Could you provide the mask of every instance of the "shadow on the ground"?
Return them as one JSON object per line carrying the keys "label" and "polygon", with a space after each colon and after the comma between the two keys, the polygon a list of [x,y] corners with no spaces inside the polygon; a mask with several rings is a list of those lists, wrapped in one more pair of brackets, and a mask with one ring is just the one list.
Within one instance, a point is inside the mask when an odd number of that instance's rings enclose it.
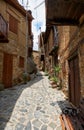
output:
{"label": "shadow on the ground", "polygon": [[[55,106],[58,104],[59,107],[61,111],[62,111],[67,107],[71,108],[71,106],[68,100],[59,100],[61,101],[56,101],[51,103],[50,105]],[[60,112],[60,114],[61,114],[61,113]]]}
{"label": "shadow on the ground", "polygon": [[[0,130],[5,130],[5,128],[11,117],[11,115],[15,106],[16,103],[21,94],[24,90],[25,89],[29,87],[30,87],[37,82],[38,82],[43,79],[43,77],[41,73],[40,72],[37,76],[26,84],[21,85],[19,86],[15,86],[9,89],[6,89],[2,91],[0,91]],[[17,128],[14,130],[22,130],[18,128]],[[11,127],[10,129],[12,130]],[[9,130],[8,128],[7,130]]]}
{"label": "shadow on the ground", "polygon": [[59,106],[62,111],[67,107],[69,107],[70,109],[71,106],[68,100],[64,100],[60,101],[57,101],[57,102]]}

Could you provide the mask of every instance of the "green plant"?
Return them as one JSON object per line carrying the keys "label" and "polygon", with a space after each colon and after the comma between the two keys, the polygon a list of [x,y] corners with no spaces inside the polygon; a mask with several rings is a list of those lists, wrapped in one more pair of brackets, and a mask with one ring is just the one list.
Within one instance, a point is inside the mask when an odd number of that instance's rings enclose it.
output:
{"label": "green plant", "polygon": [[27,73],[23,73],[23,79],[24,83],[27,83],[28,79],[28,74]]}
{"label": "green plant", "polygon": [[48,73],[45,69],[45,76],[48,76]]}
{"label": "green plant", "polygon": [[52,82],[53,80],[56,84],[58,80],[58,79],[55,75],[53,78],[52,76]]}
{"label": "green plant", "polygon": [[56,74],[58,74],[60,70],[60,69],[59,65],[58,65],[54,66],[55,75]]}
{"label": "green plant", "polygon": [[52,77],[52,81],[54,81],[58,87],[59,85],[60,87],[60,80],[59,75],[60,69],[59,65],[55,65],[57,66],[54,66],[54,76]]}
{"label": "green plant", "polygon": [[53,70],[54,68],[54,77],[55,75],[58,79],[59,77],[60,68],[59,65],[55,65],[57,66],[54,66]]}

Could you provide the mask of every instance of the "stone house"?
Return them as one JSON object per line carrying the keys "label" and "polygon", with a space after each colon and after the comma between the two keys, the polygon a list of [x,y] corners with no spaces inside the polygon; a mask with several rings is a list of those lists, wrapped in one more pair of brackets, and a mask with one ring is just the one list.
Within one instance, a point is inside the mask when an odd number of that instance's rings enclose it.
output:
{"label": "stone house", "polygon": [[36,65],[37,69],[39,69],[39,51],[33,50],[33,54],[32,52],[33,56],[33,60]]}
{"label": "stone house", "polygon": [[45,69],[45,48],[44,44],[45,34],[44,32],[41,32],[38,38],[39,48],[39,62],[40,60],[39,65],[40,69],[44,71]]}
{"label": "stone house", "polygon": [[[68,97],[70,102],[74,105],[78,107],[81,103],[82,99],[84,99],[84,59],[84,19],[84,4],[82,1],[80,2],[77,1],[73,3],[73,1],[69,3],[70,2],[62,1],[55,1],[47,0],[46,7],[47,10],[46,15],[46,24],[47,26],[45,35],[46,39],[45,46],[46,44],[46,54],[48,58],[48,60],[53,66],[52,58],[53,60],[53,51],[49,51],[53,49],[51,49],[54,45],[52,44],[54,39],[53,34],[54,34],[51,28],[52,28],[53,25],[57,27],[57,31],[58,33],[57,37],[58,41],[58,48],[54,55],[56,55],[55,58],[57,64],[58,62],[61,69],[60,74],[63,89],[67,90],[68,92]],[[75,8],[75,11],[74,8],[79,2],[79,7]],[[51,5],[50,3],[52,3],[52,7]],[[56,9],[57,11],[57,12],[55,11]],[[51,57],[49,56],[50,54],[51,56]],[[81,12],[80,10],[81,7]],[[66,14],[67,11],[67,16]],[[50,67],[49,64],[48,66]]]}
{"label": "stone house", "polygon": [[[0,84],[4,84],[4,88],[7,88],[12,86],[16,84],[16,82],[20,82],[20,81],[19,77],[21,76],[23,72],[25,67],[26,49],[26,10],[19,4],[17,0],[0,0]],[[28,42],[29,46],[28,47],[28,51],[31,50],[32,50],[33,44],[32,33],[31,26],[33,18],[31,12],[32,11],[28,11],[27,13],[28,17]]]}
{"label": "stone house", "polygon": [[83,54],[84,46],[84,38],[83,33],[84,35],[83,29],[84,27],[83,26],[79,28],[80,27],[68,26],[64,26],[62,27],[58,27],[59,33],[59,52],[58,50],[59,63],[61,67],[61,74],[62,86],[68,90],[69,90],[68,92],[70,101],[75,105],[78,106],[80,101],[84,96],[84,88],[83,84],[84,84],[83,82],[84,76],[83,77],[84,69],[84,63],[83,58],[84,58]]}
{"label": "stone house", "polygon": [[52,68],[58,64],[58,52],[57,54],[58,50],[58,32],[57,27],[52,25],[52,26],[46,28],[45,38],[44,42],[45,50],[45,56],[46,54],[45,59],[45,67],[47,71],[51,71],[51,69],[54,69]]}
{"label": "stone house", "polygon": [[[48,72],[52,71],[52,69],[55,65],[59,64],[60,68],[61,68],[60,72],[60,76],[63,89],[63,91],[67,91],[69,93],[67,93],[71,102],[75,105],[78,105],[80,101],[80,99],[83,99],[84,97],[84,85],[83,87],[84,81],[84,75],[83,77],[84,71],[84,60],[83,62],[84,56],[83,52],[84,50],[84,26],[83,24],[80,28],[76,26],[57,26],[57,34],[54,33],[52,25],[46,32],[45,34],[45,38],[46,36],[44,44],[45,46],[45,68]],[[56,35],[57,39],[56,43],[54,40],[54,39]]]}

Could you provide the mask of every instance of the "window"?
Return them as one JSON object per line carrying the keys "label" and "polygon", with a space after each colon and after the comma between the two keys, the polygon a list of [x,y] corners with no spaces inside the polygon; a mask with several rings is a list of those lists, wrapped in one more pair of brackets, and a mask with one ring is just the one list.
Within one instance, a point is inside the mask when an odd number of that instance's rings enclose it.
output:
{"label": "window", "polygon": [[20,56],[19,59],[19,66],[20,68],[24,68],[24,58]]}
{"label": "window", "polygon": [[18,20],[11,15],[9,15],[9,30],[12,31],[12,32],[17,34],[18,32]]}

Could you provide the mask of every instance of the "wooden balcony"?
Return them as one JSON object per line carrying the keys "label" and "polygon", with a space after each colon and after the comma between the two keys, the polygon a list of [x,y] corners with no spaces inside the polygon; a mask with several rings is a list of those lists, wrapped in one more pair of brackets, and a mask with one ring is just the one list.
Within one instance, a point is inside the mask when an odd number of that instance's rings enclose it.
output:
{"label": "wooden balcony", "polygon": [[58,49],[59,48],[58,44],[54,46],[53,46],[50,51],[49,54],[50,55],[57,55]]}
{"label": "wooden balcony", "polygon": [[84,13],[84,0],[46,0],[46,22],[47,26],[54,25],[60,26],[63,25],[79,25],[79,20]]}
{"label": "wooden balcony", "polygon": [[1,14],[0,15],[0,43],[7,43],[8,41],[8,24],[7,23]]}

